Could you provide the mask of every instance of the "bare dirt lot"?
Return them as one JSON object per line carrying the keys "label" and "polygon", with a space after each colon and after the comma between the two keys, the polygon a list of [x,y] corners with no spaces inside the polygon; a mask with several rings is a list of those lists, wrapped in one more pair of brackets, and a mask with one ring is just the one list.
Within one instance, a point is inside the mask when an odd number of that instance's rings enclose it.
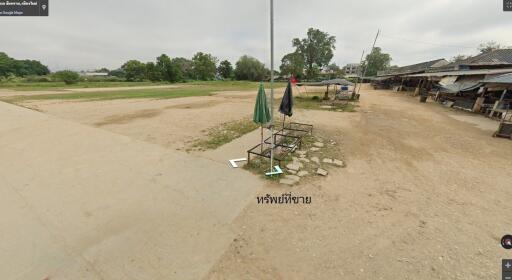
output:
{"label": "bare dirt lot", "polygon": [[235,221],[240,231],[230,248],[210,271],[209,279],[472,279],[499,279],[501,259],[512,256],[499,245],[501,236],[512,229],[510,218],[512,140],[491,139],[492,131],[481,128],[496,126],[494,122],[480,117],[477,123],[457,120],[462,116],[472,119],[470,114],[448,110],[432,103],[420,104],[418,100],[391,92],[365,90],[358,114],[339,114],[327,112],[299,112],[300,118],[306,119],[343,144],[348,168],[334,171],[325,179],[304,184],[292,189],[275,186],[262,189],[260,195],[290,192],[313,197],[313,204],[306,206],[263,206],[253,201]]}
{"label": "bare dirt lot", "polygon": [[168,148],[179,149],[185,147],[187,143],[202,135],[204,130],[217,125],[251,115],[252,100],[223,98],[221,95],[213,97],[194,97],[164,100],[149,100],[145,99],[104,101],[100,102],[82,102],[54,101],[36,102],[28,104],[29,107],[60,117],[132,137],[132,138],[160,145]]}
{"label": "bare dirt lot", "polygon": [[[512,254],[502,249],[499,243],[501,236],[512,231],[511,213],[512,141],[490,137],[497,122],[466,113],[450,110],[433,103],[421,104],[417,99],[388,91],[376,91],[364,87],[357,112],[349,113],[312,110],[296,110],[293,120],[314,124],[316,133],[335,141],[343,152],[347,166],[343,169],[331,169],[328,177],[307,179],[294,187],[285,187],[250,174],[252,186],[258,182],[262,185],[249,196],[246,188],[241,196],[235,186],[232,199],[251,198],[245,207],[232,206],[227,218],[220,219],[229,226],[229,241],[215,243],[215,248],[197,270],[188,272],[189,266],[183,265],[179,274],[208,279],[468,279],[499,279],[502,258],[512,258]],[[169,100],[119,100],[94,102],[52,101],[31,102],[24,105],[50,115],[152,145],[164,150],[183,149],[193,139],[204,135],[204,130],[226,121],[251,116],[255,92],[224,92],[214,96],[182,98]],[[121,260],[113,264],[119,272],[113,273],[102,262],[116,246],[89,251],[84,244],[83,251],[72,251],[77,254],[85,254],[86,267],[96,268],[98,278],[109,276],[127,279],[174,279],[164,260],[142,265],[142,269],[153,269],[155,273],[143,273]],[[205,160],[224,164],[235,156],[245,156],[244,151],[259,141],[257,130],[214,151],[187,154],[187,164],[192,167],[194,158],[206,166]],[[256,196],[269,194],[280,195],[287,192],[312,198],[311,205],[264,205],[256,203]],[[150,258],[162,241],[162,236],[148,235],[147,240],[153,248],[137,247]],[[184,219],[197,219],[203,212],[182,213]],[[17,174],[16,168],[5,165],[3,175]],[[208,189],[199,189],[202,199],[208,199]],[[193,182],[195,177],[184,175],[181,180]],[[172,232],[165,228],[166,238],[173,240]],[[21,196],[29,196],[29,189],[23,187]],[[27,205],[37,203],[37,197],[32,196]],[[226,165],[226,177],[235,172]],[[150,211],[156,220],[161,213]],[[119,211],[117,218],[129,219]],[[172,169],[166,177],[172,181]],[[174,219],[166,212],[165,219]],[[131,269],[141,274],[129,274]],[[151,189],[156,196],[159,189]],[[245,175],[250,173],[238,170]]]}

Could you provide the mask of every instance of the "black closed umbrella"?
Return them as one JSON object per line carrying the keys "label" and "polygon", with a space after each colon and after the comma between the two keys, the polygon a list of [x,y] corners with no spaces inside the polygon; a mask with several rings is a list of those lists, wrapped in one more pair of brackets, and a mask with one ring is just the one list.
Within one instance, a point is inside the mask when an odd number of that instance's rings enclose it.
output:
{"label": "black closed umbrella", "polygon": [[292,117],[293,113],[293,98],[291,82],[289,81],[286,89],[284,94],[279,108],[279,112],[283,114],[283,128],[286,116]]}

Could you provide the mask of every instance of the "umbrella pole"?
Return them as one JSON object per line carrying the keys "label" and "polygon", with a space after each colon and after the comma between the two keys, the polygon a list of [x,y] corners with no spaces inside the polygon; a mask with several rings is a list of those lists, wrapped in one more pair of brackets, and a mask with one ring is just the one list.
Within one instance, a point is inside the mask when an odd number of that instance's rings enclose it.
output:
{"label": "umbrella pole", "polygon": [[270,80],[271,96],[270,104],[271,110],[271,148],[270,169],[271,173],[273,170],[274,148],[274,139],[273,128],[274,124],[273,120],[274,113],[273,115],[274,110],[273,106],[274,96],[274,45],[274,1],[270,0],[270,7],[271,35],[271,82]]}
{"label": "umbrella pole", "polygon": [[263,153],[263,126],[261,126],[261,146],[260,144],[261,149],[261,153]]}
{"label": "umbrella pole", "polygon": [[282,127],[284,130],[285,126],[285,122],[286,116],[287,115],[283,114],[283,123]]}

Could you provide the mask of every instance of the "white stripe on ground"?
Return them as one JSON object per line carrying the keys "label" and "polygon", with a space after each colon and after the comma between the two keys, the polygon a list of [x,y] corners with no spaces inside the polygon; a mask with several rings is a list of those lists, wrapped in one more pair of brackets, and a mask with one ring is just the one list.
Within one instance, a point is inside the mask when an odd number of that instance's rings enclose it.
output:
{"label": "white stripe on ground", "polygon": [[231,222],[249,201],[262,182],[257,177],[239,169],[231,169],[226,160],[225,164],[171,150],[98,129],[62,120],[23,108],[0,102],[0,268],[2,279],[122,279],[200,279],[233,239],[234,234],[231,230]]}

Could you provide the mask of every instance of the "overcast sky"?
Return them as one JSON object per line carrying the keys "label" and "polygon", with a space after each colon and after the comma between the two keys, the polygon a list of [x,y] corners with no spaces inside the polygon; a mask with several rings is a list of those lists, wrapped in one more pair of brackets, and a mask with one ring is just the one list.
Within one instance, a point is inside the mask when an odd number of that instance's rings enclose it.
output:
{"label": "overcast sky", "polygon": [[[0,17],[0,50],[18,59],[38,59],[53,70],[68,69],[78,70],[104,67],[115,69],[131,58],[148,62],[164,52],[172,57],[190,57],[197,51],[210,52],[220,60],[228,59],[234,63],[241,55],[248,54],[257,58],[269,65],[269,0],[98,0],[50,0],[50,16],[38,18]],[[377,30],[381,28],[382,34],[377,43],[385,52],[390,53],[393,59],[392,64],[400,66],[439,58],[450,58],[458,54],[475,54],[478,43],[493,40],[505,45],[512,45],[512,12],[502,12],[502,0],[285,0],[275,0],[275,35],[276,69],[283,55],[292,51],[291,40],[296,37],[303,37],[309,27],[315,27],[336,36],[337,40],[334,62],[341,66],[347,63],[359,61],[363,49],[369,50]]]}

